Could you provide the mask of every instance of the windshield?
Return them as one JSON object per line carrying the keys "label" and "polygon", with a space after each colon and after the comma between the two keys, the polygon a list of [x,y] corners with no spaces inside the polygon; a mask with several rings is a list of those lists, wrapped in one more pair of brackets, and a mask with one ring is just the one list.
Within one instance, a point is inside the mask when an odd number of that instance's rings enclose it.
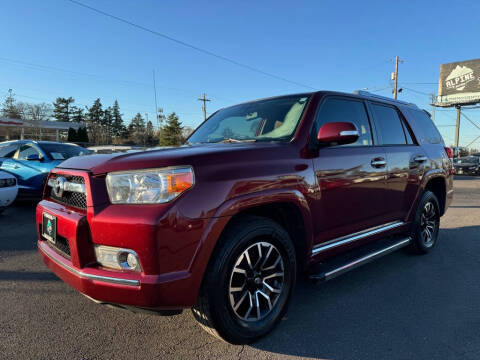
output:
{"label": "windshield", "polygon": [[91,152],[89,150],[79,146],[68,144],[47,144],[45,143],[40,145],[44,152],[45,152],[54,160],[64,160],[76,156],[85,155]]}
{"label": "windshield", "polygon": [[305,107],[310,97],[309,95],[292,95],[273,99],[257,101],[238,105],[223,109],[214,114],[193,133],[186,143],[205,143],[228,142],[257,141],[288,141],[292,136],[303,113]]}
{"label": "windshield", "polygon": [[479,158],[475,156],[470,156],[466,157],[463,157],[458,160],[458,163],[477,163],[479,162]]}

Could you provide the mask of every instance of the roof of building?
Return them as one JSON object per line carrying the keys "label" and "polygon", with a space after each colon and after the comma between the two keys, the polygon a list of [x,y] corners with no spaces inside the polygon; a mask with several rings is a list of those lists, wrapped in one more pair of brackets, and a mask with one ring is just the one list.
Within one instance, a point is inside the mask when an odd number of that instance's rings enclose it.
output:
{"label": "roof of building", "polygon": [[47,121],[30,121],[19,119],[14,119],[2,117],[0,119],[0,126],[13,127],[30,127],[47,129],[58,130],[67,130],[70,128],[77,130],[81,128],[86,126],[85,123],[69,122]]}

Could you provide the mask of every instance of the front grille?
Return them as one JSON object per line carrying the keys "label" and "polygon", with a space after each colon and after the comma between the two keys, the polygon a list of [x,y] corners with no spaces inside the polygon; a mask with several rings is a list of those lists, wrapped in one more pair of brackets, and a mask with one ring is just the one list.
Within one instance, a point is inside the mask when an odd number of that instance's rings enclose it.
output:
{"label": "front grille", "polygon": [[[53,187],[47,186],[47,191],[46,196],[56,202],[61,203],[61,204],[79,209],[86,210],[87,205],[86,200],[86,194],[77,192],[68,191],[64,191],[62,197],[57,197],[52,190]],[[77,176],[61,175],[65,177],[67,181],[80,184],[85,184],[85,179],[81,176]],[[50,179],[54,179],[59,175],[55,174],[50,175]]]}

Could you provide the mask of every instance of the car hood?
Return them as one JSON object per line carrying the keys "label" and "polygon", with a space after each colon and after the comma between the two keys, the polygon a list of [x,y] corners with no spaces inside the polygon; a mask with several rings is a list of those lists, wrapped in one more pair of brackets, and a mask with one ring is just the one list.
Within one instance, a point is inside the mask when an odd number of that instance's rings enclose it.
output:
{"label": "car hood", "polygon": [[58,166],[59,168],[85,170],[95,174],[104,174],[109,172],[151,168],[184,165],[196,165],[206,161],[211,163],[221,160],[216,156],[222,153],[222,159],[231,158],[229,155],[234,156],[240,152],[257,153],[264,149],[282,146],[278,143],[262,142],[256,143],[208,144],[188,145],[184,145],[180,147],[169,147],[146,151],[133,153],[101,154],[81,156],[68,159],[63,162]]}

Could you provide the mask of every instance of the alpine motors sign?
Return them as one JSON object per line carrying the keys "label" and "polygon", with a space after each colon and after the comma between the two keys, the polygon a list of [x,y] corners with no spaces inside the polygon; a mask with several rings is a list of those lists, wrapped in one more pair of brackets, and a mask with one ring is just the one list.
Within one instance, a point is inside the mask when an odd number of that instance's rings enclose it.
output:
{"label": "alpine motors sign", "polygon": [[446,107],[460,105],[474,104],[480,102],[480,59],[475,59],[466,61],[442,64],[440,68],[440,75],[438,96],[436,105]]}

